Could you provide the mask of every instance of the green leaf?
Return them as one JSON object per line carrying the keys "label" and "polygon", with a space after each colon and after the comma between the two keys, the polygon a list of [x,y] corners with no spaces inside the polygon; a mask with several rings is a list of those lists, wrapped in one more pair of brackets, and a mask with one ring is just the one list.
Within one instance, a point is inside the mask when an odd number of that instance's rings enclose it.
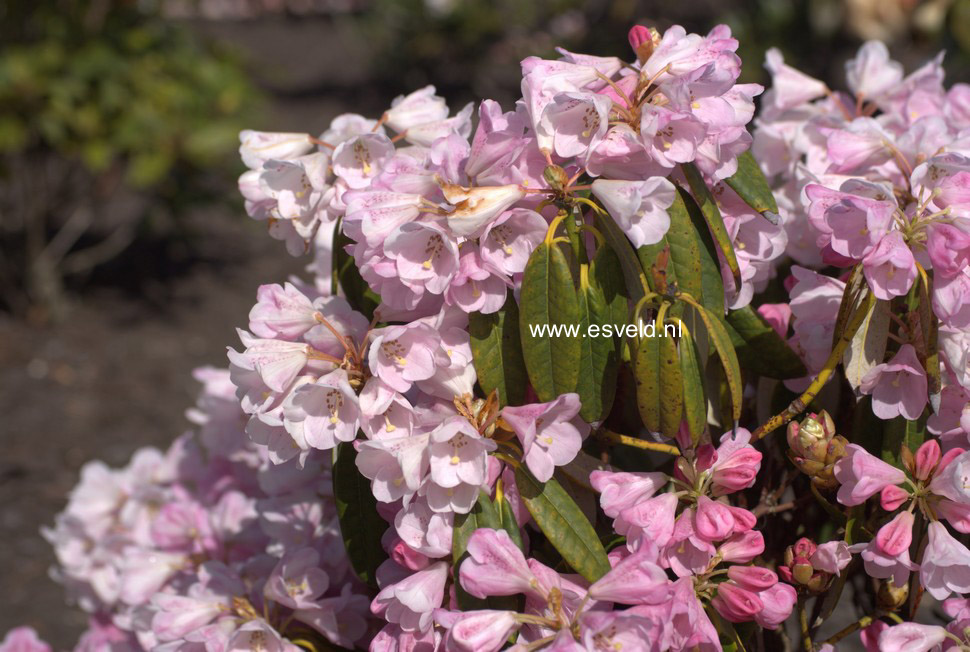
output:
{"label": "green leaf", "polygon": [[750,150],[737,157],[738,167],[737,172],[724,182],[735,191],[742,200],[752,208],[760,213],[770,212],[777,214],[778,208],[767,180]]}
{"label": "green leaf", "polygon": [[660,421],[661,400],[660,359],[660,337],[642,337],[637,347],[633,363],[636,386],[637,406],[644,425],[652,432],[658,432],[661,426]]}
{"label": "green leaf", "polygon": [[692,337],[685,331],[679,342],[679,350],[684,396],[684,414],[692,440],[695,444],[699,441],[706,426],[707,416],[707,405],[699,355]]}
{"label": "green leaf", "polygon": [[339,284],[352,307],[363,314],[369,319],[373,318],[374,311],[380,302],[380,297],[376,295],[362,278],[354,260],[346,251],[344,246],[353,242],[340,231],[337,236],[334,248],[334,263],[335,269],[334,278]]}
{"label": "green leaf", "polygon": [[902,466],[901,450],[904,445],[914,454],[918,448],[926,439],[926,410],[917,421],[910,421],[902,416],[897,417],[885,422],[881,455],[882,459],[898,467]]}
{"label": "green leaf", "polygon": [[517,601],[515,596],[490,596],[484,600],[466,593],[458,580],[460,564],[468,557],[467,548],[468,540],[475,531],[481,528],[499,530],[503,529],[502,522],[494,504],[485,492],[480,490],[477,502],[467,514],[457,514],[454,521],[452,546],[453,572],[457,600],[460,607],[464,610],[490,609],[515,610]]}
{"label": "green leaf", "polygon": [[726,317],[727,330],[741,364],[758,375],[778,379],[800,378],[806,375],[807,371],[799,357],[758,312],[749,305],[741,309],[730,311]]}
{"label": "green leaf", "polygon": [[516,482],[521,498],[541,531],[569,565],[592,584],[612,568],[595,530],[579,508],[554,478],[540,484],[523,465],[515,470]]}
{"label": "green leaf", "polygon": [[701,306],[695,305],[695,309],[707,328],[709,339],[714,346],[724,371],[731,398],[732,414],[734,421],[739,421],[741,413],[743,385],[739,363],[729,335],[721,319]]}
{"label": "green leaf", "polygon": [[891,321],[891,301],[878,300],[870,303],[867,314],[843,355],[842,362],[846,379],[858,397],[863,394],[859,389],[863,377],[874,367],[882,362],[885,355]]}
{"label": "green leaf", "polygon": [[[580,416],[587,422],[600,421],[607,415],[613,403],[616,387],[618,360],[617,339],[613,337],[602,337],[602,327],[608,324],[611,317],[610,310],[603,292],[594,279],[590,277],[588,266],[582,265],[580,269],[580,289],[578,293],[580,316],[580,345],[581,349],[579,371],[576,388],[581,402]],[[598,334],[591,334],[590,325],[599,329]]]}
{"label": "green leaf", "polygon": [[699,207],[712,236],[731,272],[737,288],[741,288],[741,279],[739,267],[732,243],[715,200],[702,175],[692,162],[681,166],[687,179],[693,196]]}
{"label": "green leaf", "polygon": [[[580,314],[579,303],[566,257],[558,246],[543,242],[533,252],[524,271],[520,297],[520,332],[524,359],[529,378],[540,400],[545,402],[552,401],[558,396],[575,390],[579,373],[581,350],[581,340],[579,336]],[[541,333],[532,331],[544,325],[554,328],[577,328],[573,335],[563,330],[553,334],[548,331]]]}
{"label": "green leaf", "polygon": [[607,245],[598,247],[589,268],[589,277],[591,285],[598,287],[606,301],[607,313],[606,323],[614,325],[614,331],[628,322],[630,309],[630,299],[624,282],[624,278],[620,260],[613,248]]}
{"label": "green leaf", "polygon": [[658,334],[659,343],[660,391],[660,431],[665,437],[672,438],[676,437],[683,416],[684,398],[684,383],[677,343],[673,336],[667,333],[667,324],[663,324],[663,334]]}
{"label": "green leaf", "polygon": [[607,214],[597,214],[595,223],[609,246],[617,256],[630,300],[635,304],[646,294],[642,282],[643,270],[633,247],[630,241],[611,216]]}
{"label": "green leaf", "polygon": [[510,537],[520,550],[524,550],[520,527],[516,519],[509,501],[507,497],[503,496],[502,501],[498,506],[500,519],[502,528],[510,535]]}
{"label": "green leaf", "polygon": [[357,453],[352,442],[340,442],[334,451],[335,458],[332,472],[333,492],[336,504],[339,523],[345,546],[353,568],[358,577],[372,588],[377,588],[376,577],[377,568],[388,558],[380,542],[388,524],[379,514],[369,481],[359,471],[356,465]]}
{"label": "green leaf", "polygon": [[502,309],[493,314],[469,313],[469,333],[475,368],[480,386],[486,395],[496,390],[501,405],[521,405],[524,400],[527,377],[520,338],[518,307],[510,289],[506,301]]}

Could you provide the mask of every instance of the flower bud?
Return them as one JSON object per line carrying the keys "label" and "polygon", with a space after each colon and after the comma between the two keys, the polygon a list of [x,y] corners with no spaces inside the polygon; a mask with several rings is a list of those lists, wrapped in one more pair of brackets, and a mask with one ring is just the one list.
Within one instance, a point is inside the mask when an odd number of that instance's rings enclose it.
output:
{"label": "flower bud", "polygon": [[787,548],[784,554],[784,565],[777,569],[783,580],[796,586],[800,590],[812,593],[821,593],[827,588],[831,581],[832,577],[830,573],[818,570],[812,562],[812,558],[819,547],[808,538],[801,538],[794,545]]}
{"label": "flower bud", "polygon": [[901,586],[896,586],[891,578],[880,582],[877,592],[877,608],[884,611],[895,611],[904,605],[908,598],[908,584],[905,583]]}
{"label": "flower bud", "polygon": [[558,192],[563,192],[569,184],[569,177],[563,168],[557,165],[549,165],[544,168],[543,175],[545,181],[549,184],[550,188]]}
{"label": "flower bud", "polygon": [[791,422],[788,427],[787,438],[790,447],[789,458],[801,472],[809,476],[817,487],[831,489],[839,485],[834,476],[834,464],[844,456],[847,440],[836,434],[834,422],[828,413],[824,410],[818,414],[810,414],[801,423]]}

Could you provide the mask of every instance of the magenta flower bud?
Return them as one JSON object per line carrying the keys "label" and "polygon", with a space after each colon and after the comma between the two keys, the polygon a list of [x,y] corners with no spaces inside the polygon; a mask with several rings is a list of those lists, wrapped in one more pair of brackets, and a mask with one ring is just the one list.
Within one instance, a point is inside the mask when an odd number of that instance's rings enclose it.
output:
{"label": "magenta flower bud", "polygon": [[775,573],[768,569],[755,566],[745,566],[735,565],[728,568],[727,576],[740,586],[751,591],[758,592],[763,591],[775,585],[778,581],[778,577]]}
{"label": "magenta flower bud", "polygon": [[910,493],[901,487],[894,485],[890,485],[883,488],[880,494],[880,503],[882,508],[886,511],[891,512],[897,509],[910,497]]}
{"label": "magenta flower bud", "polygon": [[718,594],[712,599],[711,603],[724,618],[735,623],[750,621],[762,610],[764,605],[755,593],[728,581],[718,585]]}
{"label": "magenta flower bud", "polygon": [[941,459],[941,449],[937,439],[929,439],[922,444],[918,449],[914,457],[914,465],[913,472],[915,477],[919,480],[927,480],[932,474]]}
{"label": "magenta flower bud", "polygon": [[628,31],[628,40],[632,49],[635,52],[645,43],[652,41],[652,36],[649,29],[647,27],[640,25],[636,25]]}
{"label": "magenta flower bud", "polygon": [[910,512],[901,512],[891,521],[879,529],[876,536],[876,543],[885,555],[891,557],[896,557],[909,548],[912,541],[912,529],[914,522],[914,515]]}

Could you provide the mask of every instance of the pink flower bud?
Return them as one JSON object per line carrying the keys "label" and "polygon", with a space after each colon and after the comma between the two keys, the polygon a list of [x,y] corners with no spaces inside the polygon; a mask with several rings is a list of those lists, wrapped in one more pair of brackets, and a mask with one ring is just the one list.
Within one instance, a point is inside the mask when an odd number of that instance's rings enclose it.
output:
{"label": "pink flower bud", "polygon": [[735,623],[750,621],[763,609],[764,605],[755,593],[728,581],[718,585],[718,594],[712,599],[711,603],[724,618]]}
{"label": "pink flower bud", "polygon": [[524,556],[505,531],[483,528],[475,531],[468,540],[467,549],[469,556],[460,566],[459,573],[461,586],[470,594],[479,598],[502,595],[514,595],[520,593],[534,593],[538,583]]}
{"label": "pink flower bud", "polygon": [[657,604],[663,602],[669,594],[669,581],[663,569],[656,564],[656,549],[647,541],[638,550],[621,561],[612,569],[590,587],[589,594],[594,600],[617,602],[625,604]]}
{"label": "pink flower bud", "polygon": [[910,493],[901,487],[894,485],[890,485],[883,488],[880,494],[880,502],[883,509],[889,512],[895,511],[910,497]]}
{"label": "pink flower bud", "polygon": [[906,622],[888,628],[879,635],[878,648],[881,652],[928,652],[945,641],[947,632],[943,627],[932,625],[923,625],[912,622]]}
{"label": "pink flower bud", "polygon": [[645,43],[652,41],[652,37],[650,31],[647,27],[640,25],[636,25],[628,31],[628,40],[632,49],[635,52]]}
{"label": "pink flower bud", "polygon": [[730,508],[705,496],[699,496],[695,516],[695,530],[698,535],[709,541],[718,541],[730,535],[734,527],[734,520]]}
{"label": "pink flower bud", "polygon": [[757,592],[763,591],[775,585],[778,581],[778,577],[775,573],[768,569],[755,566],[746,566],[734,565],[729,568],[727,573],[728,577],[742,587],[749,590]]}
{"label": "pink flower bud", "polygon": [[941,451],[939,443],[936,439],[929,439],[922,444],[918,449],[914,457],[915,464],[913,469],[915,477],[919,480],[924,480],[928,479],[941,459]]}
{"label": "pink flower bud", "polygon": [[771,587],[759,593],[758,596],[763,605],[762,609],[755,617],[755,621],[763,627],[770,629],[776,629],[790,617],[797,599],[796,590],[791,586],[782,582],[778,582]]}
{"label": "pink flower bud", "polygon": [[914,522],[914,515],[910,512],[901,512],[891,521],[879,529],[876,536],[876,542],[883,553],[890,557],[896,557],[909,548],[912,541],[912,529]]}
{"label": "pink flower bud", "polygon": [[481,610],[455,614],[436,609],[435,619],[448,629],[445,645],[449,650],[476,652],[491,652],[501,649],[510,634],[518,625],[515,612],[509,611]]}
{"label": "pink flower bud", "polygon": [[755,530],[751,530],[742,534],[735,534],[718,547],[718,551],[723,561],[737,563],[747,563],[764,552],[764,539],[762,534]]}

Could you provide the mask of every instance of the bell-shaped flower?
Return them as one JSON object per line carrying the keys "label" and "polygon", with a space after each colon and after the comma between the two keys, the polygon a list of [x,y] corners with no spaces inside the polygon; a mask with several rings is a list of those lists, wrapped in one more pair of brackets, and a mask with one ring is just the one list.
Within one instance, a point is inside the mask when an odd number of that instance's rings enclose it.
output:
{"label": "bell-shaped flower", "polygon": [[240,143],[239,151],[244,164],[252,170],[260,170],[267,161],[293,159],[308,153],[314,148],[308,133],[263,132],[251,130],[242,130],[239,135]]}
{"label": "bell-shaped flower", "polygon": [[394,502],[419,490],[425,478],[429,464],[428,450],[430,435],[424,434],[360,442],[356,465],[363,476],[371,480],[371,490],[377,500],[386,503]]}
{"label": "bell-shaped flower", "polygon": [[355,440],[359,424],[360,412],[357,395],[349,383],[346,370],[337,369],[311,383],[305,383],[289,394],[284,402],[284,425],[295,438],[304,440],[309,446],[322,450],[332,449],[339,443]]}
{"label": "bell-shaped flower", "polygon": [[548,225],[544,218],[533,210],[522,208],[515,208],[503,213],[486,228],[480,240],[480,254],[483,261],[510,276],[523,272],[533,250],[543,241]]}
{"label": "bell-shaped flower", "polygon": [[912,286],[917,276],[916,262],[911,250],[906,244],[901,233],[897,231],[891,231],[880,239],[874,248],[863,258],[863,268],[866,279],[874,295],[879,299],[890,300],[894,297],[905,295]]}
{"label": "bell-shaped flower", "polygon": [[657,551],[651,544],[645,543],[636,551],[618,563],[590,587],[589,594],[593,599],[630,605],[639,604],[655,604],[665,601],[669,594],[669,581],[664,571],[657,563]]}
{"label": "bell-shaped flower", "polygon": [[421,212],[422,197],[417,194],[390,191],[379,189],[352,190],[345,193],[343,198],[346,203],[344,218],[347,230],[358,229],[369,247],[379,247],[395,229],[418,218]]}
{"label": "bell-shaped flower", "polygon": [[439,609],[435,611],[435,621],[447,630],[444,641],[445,649],[460,652],[494,652],[502,648],[511,634],[519,625],[514,611],[478,610],[462,612],[450,612]]}
{"label": "bell-shaped flower", "polygon": [[586,92],[571,92],[567,91],[555,95],[545,107],[536,126],[537,137],[540,141],[550,143],[552,151],[563,158],[585,157],[601,141],[609,127],[609,116],[612,105],[611,99],[601,94]]}
{"label": "bell-shaped flower", "polygon": [[394,520],[395,530],[405,544],[405,547],[428,557],[439,558],[447,556],[452,551],[452,538],[454,517],[452,513],[439,513],[432,511],[424,500],[415,499],[398,512]]}
{"label": "bell-shaped flower", "polygon": [[414,381],[423,380],[433,376],[437,367],[450,367],[450,359],[441,344],[440,335],[428,324],[421,322],[414,322],[406,325],[391,326],[373,331],[374,335],[369,351],[369,364],[371,371],[395,391],[406,392]]}
{"label": "bell-shaped flower", "polygon": [[964,594],[970,592],[970,550],[952,536],[940,521],[930,523],[928,531],[928,543],[922,555],[920,566],[920,580],[925,590],[938,600],[943,600],[953,593]]}
{"label": "bell-shaped flower", "polygon": [[844,505],[851,506],[862,504],[870,497],[881,491],[884,487],[903,483],[906,479],[905,472],[872,455],[858,445],[851,444],[846,447],[846,456],[837,462],[835,468],[835,476],[841,485],[837,495],[838,501]]}
{"label": "bell-shaped flower", "polygon": [[621,512],[653,496],[657,490],[665,486],[669,480],[668,476],[661,472],[615,472],[603,470],[595,470],[590,475],[590,483],[593,488],[600,493],[600,505],[606,515],[615,519]]}
{"label": "bell-shaped flower", "polygon": [[791,615],[797,600],[797,593],[791,585],[780,582],[758,593],[758,597],[763,606],[762,610],[755,615],[755,622],[768,629],[778,629]]}
{"label": "bell-shaped flower", "polygon": [[866,574],[874,578],[881,579],[891,578],[896,586],[903,586],[908,580],[910,573],[920,567],[910,559],[908,548],[895,556],[885,555],[875,540],[867,543],[860,543],[849,547],[850,551],[860,553],[863,560]]}
{"label": "bell-shaped flower", "polygon": [[450,282],[459,269],[458,245],[438,225],[421,222],[410,222],[400,226],[390,233],[384,243],[384,255],[395,262],[399,278],[407,285],[417,291],[427,290],[433,294],[442,294],[449,286]]}
{"label": "bell-shaped flower", "polygon": [[730,535],[734,528],[734,518],[728,506],[702,495],[698,499],[697,506],[694,512],[694,529],[698,535],[709,541],[719,541]]}
{"label": "bell-shaped flower", "polygon": [[468,556],[462,563],[459,569],[459,577],[462,588],[473,596],[483,599],[489,596],[524,594],[531,594],[540,599],[546,599],[539,589],[539,582],[520,549],[512,541],[506,531],[486,528],[480,528],[473,533],[467,543]]}
{"label": "bell-shaped flower", "polygon": [[851,553],[848,546],[844,541],[839,540],[835,540],[818,545],[816,551],[811,555],[810,559],[812,567],[818,570],[838,576],[841,572],[851,561]]}
{"label": "bell-shaped flower", "polygon": [[435,95],[435,86],[430,85],[404,96],[398,96],[392,101],[391,108],[384,113],[384,123],[398,133],[406,132],[410,127],[426,123],[442,120],[448,117],[449,111],[445,98]]}
{"label": "bell-shaped flower", "polygon": [[872,40],[862,45],[854,58],[846,62],[846,80],[850,89],[855,95],[865,98],[874,99],[890,90],[903,79],[903,68],[901,64],[891,59],[886,45],[880,41]]}
{"label": "bell-shaped flower", "polygon": [[672,183],[664,177],[652,177],[641,181],[632,181],[597,179],[592,183],[592,192],[601,202],[620,227],[637,247],[659,242],[669,229],[670,222],[667,210],[673,203],[676,197],[676,191]]}
{"label": "bell-shaped flower", "polygon": [[395,146],[386,135],[376,132],[355,135],[338,145],[334,151],[332,162],[334,174],[345,183],[351,189],[362,189],[368,187],[373,179],[381,172],[384,162],[394,154]]}
{"label": "bell-shaped flower", "polygon": [[676,510],[678,505],[678,498],[672,493],[663,493],[640,502],[620,512],[614,523],[615,530],[633,542],[645,537],[659,547],[665,546],[669,542],[674,530]]}
{"label": "bell-shaped flower", "polygon": [[477,237],[502,213],[525,196],[525,191],[520,185],[512,184],[500,186],[465,187],[440,181],[442,192],[447,202],[455,208],[446,215],[445,226],[452,235],[469,238]]}
{"label": "bell-shaped flower", "polygon": [[426,631],[433,625],[433,611],[441,605],[444,595],[444,589],[449,574],[447,562],[437,562],[424,570],[417,572],[394,583],[383,587],[371,603],[371,611],[375,614],[382,615],[388,622],[398,624],[405,632]]}
{"label": "bell-shaped flower", "polygon": [[933,266],[934,274],[951,277],[960,273],[970,265],[970,233],[963,229],[951,224],[933,221],[927,227],[926,249]]}
{"label": "bell-shaped flower", "polygon": [[446,301],[451,305],[456,305],[468,313],[480,312],[484,314],[490,314],[499,311],[506,301],[508,287],[505,280],[488,269],[479,254],[473,247],[466,245],[463,249],[459,263],[458,271],[452,279],[446,291]]}
{"label": "bell-shaped flower", "polygon": [[911,344],[903,344],[889,363],[882,363],[873,367],[863,376],[860,386],[862,393],[872,395],[872,412],[882,419],[891,419],[901,415],[912,421],[919,418],[927,402],[927,376]]}
{"label": "bell-shaped flower", "polygon": [[737,623],[753,620],[755,616],[763,610],[764,604],[755,592],[743,588],[731,581],[726,581],[718,585],[715,597],[711,600],[711,604],[718,612],[722,616],[730,622]]}
{"label": "bell-shaped flower", "polygon": [[544,482],[553,476],[554,466],[562,466],[572,461],[581,448],[583,439],[589,432],[589,426],[578,417],[580,406],[579,396],[573,392],[559,396],[552,402],[503,408],[502,418],[512,427],[523,446],[524,461],[538,481]]}
{"label": "bell-shaped flower", "polygon": [[488,452],[495,449],[496,445],[494,441],[484,438],[466,418],[456,415],[443,423],[432,432],[430,437],[431,445],[429,450],[431,479],[436,485],[446,489],[454,489],[462,485],[470,485],[477,488],[483,485],[486,479],[486,460]]}
{"label": "bell-shaped flower", "polygon": [[765,106],[769,106],[778,111],[782,111],[793,108],[825,95],[828,89],[824,83],[799,71],[785,63],[781,52],[776,48],[770,48],[765,54],[765,67],[772,76],[772,88],[765,93],[764,100]]}
{"label": "bell-shaped flower", "polygon": [[326,592],[330,584],[329,576],[320,566],[319,552],[311,548],[302,548],[284,554],[276,565],[266,582],[263,591],[266,597],[292,609],[311,608],[315,605],[315,601]]}
{"label": "bell-shaped flower", "polygon": [[315,310],[311,301],[304,293],[290,283],[286,283],[284,287],[277,284],[259,286],[257,293],[257,302],[249,312],[249,328],[258,337],[270,339],[278,338],[288,340],[295,340],[317,325]]}
{"label": "bell-shaped flower", "polygon": [[906,622],[888,627],[878,636],[878,649],[882,652],[929,652],[939,649],[948,638],[946,629],[937,625],[924,625],[913,622]]}
{"label": "bell-shaped flower", "polygon": [[877,199],[855,193],[879,194],[873,185],[850,181],[845,183],[838,192],[813,183],[806,186],[805,193],[810,202],[809,217],[812,224],[820,233],[819,246],[829,245],[834,252],[853,260],[861,260],[891,228],[896,205],[890,196]]}

